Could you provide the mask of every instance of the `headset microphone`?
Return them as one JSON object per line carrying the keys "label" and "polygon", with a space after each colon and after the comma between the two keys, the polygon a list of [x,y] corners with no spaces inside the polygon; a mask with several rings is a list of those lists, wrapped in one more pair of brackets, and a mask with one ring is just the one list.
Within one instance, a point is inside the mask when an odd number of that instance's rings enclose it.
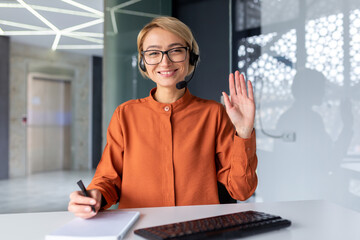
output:
{"label": "headset microphone", "polygon": [[179,89],[179,90],[184,88],[187,87],[187,82],[185,81],[180,81],[182,82],[178,82],[176,85],[176,88]]}
{"label": "headset microphone", "polygon": [[181,89],[187,87],[188,84],[192,79],[194,75],[196,69],[197,63],[199,56],[200,55],[195,54],[191,49],[189,63],[194,66],[194,69],[189,80],[185,80],[177,83],[176,86],[176,88],[180,90]]}
{"label": "headset microphone", "polygon": [[196,63],[194,66],[194,69],[189,80],[187,80],[181,81],[176,84],[176,88],[179,89],[179,90],[184,88],[187,87],[188,83],[190,82],[194,75],[196,68]]}

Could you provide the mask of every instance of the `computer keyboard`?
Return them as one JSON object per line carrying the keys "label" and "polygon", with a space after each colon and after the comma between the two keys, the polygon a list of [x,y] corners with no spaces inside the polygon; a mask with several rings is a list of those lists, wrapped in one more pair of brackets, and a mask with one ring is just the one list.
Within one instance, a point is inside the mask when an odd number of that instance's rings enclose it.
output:
{"label": "computer keyboard", "polygon": [[278,216],[256,211],[246,211],[244,212],[240,212],[218,216],[211,217],[187,221],[170,224],[139,229],[135,230],[134,233],[150,240],[166,240],[185,239],[189,240],[204,239],[226,239],[237,238],[278,229],[290,226],[291,222]]}

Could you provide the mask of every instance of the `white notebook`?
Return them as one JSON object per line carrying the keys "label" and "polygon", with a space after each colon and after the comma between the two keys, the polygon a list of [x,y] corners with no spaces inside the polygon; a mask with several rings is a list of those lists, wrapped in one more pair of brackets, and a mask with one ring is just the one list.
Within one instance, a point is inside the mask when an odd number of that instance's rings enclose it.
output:
{"label": "white notebook", "polygon": [[139,217],[141,213],[134,211],[108,211],[100,212],[94,217],[90,219],[75,218],[69,222],[53,232],[45,236],[45,240],[61,240],[59,239],[70,240],[100,239],[109,240],[119,240],[123,238]]}

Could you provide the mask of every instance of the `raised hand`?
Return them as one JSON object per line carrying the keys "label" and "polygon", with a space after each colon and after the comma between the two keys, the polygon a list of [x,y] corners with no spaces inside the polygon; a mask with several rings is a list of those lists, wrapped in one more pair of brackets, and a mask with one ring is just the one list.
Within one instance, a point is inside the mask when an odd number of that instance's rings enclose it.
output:
{"label": "raised hand", "polygon": [[253,129],[255,116],[255,106],[253,93],[253,89],[252,85],[250,81],[247,82],[248,92],[247,91],[244,76],[237,71],[236,70],[235,74],[231,73],[229,75],[229,83],[230,97],[224,92],[222,92],[227,113],[230,119],[234,125],[236,129],[237,135],[242,138],[249,138],[251,135]]}

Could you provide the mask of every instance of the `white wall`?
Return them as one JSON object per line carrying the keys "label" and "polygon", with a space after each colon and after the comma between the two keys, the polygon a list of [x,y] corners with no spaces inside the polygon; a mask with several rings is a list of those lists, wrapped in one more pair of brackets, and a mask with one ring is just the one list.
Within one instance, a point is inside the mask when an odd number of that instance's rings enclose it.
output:
{"label": "white wall", "polygon": [[257,194],[259,201],[274,201],[308,199],[326,199],[360,211],[360,9],[360,1],[356,0],[339,1],[335,0],[318,0],[308,1],[296,0],[278,1],[266,0],[261,2],[262,37],[258,37],[262,45],[261,55],[247,70],[248,77],[255,85],[257,112],[256,122],[257,136],[259,185]]}

